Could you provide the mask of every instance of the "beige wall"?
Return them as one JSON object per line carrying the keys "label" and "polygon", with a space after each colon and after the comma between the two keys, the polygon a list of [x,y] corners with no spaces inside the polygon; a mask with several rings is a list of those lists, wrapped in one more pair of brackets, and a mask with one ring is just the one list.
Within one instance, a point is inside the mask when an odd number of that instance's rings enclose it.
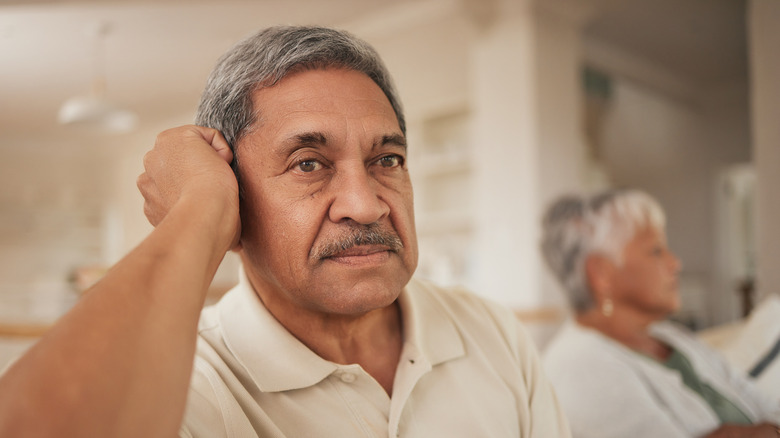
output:
{"label": "beige wall", "polygon": [[780,131],[777,124],[780,119],[780,58],[777,51],[780,46],[780,2],[772,0],[751,0],[749,6],[749,34],[750,54],[752,131],[754,160],[757,172],[757,222],[758,268],[757,285],[760,296],[772,293],[780,293],[780,204]]}

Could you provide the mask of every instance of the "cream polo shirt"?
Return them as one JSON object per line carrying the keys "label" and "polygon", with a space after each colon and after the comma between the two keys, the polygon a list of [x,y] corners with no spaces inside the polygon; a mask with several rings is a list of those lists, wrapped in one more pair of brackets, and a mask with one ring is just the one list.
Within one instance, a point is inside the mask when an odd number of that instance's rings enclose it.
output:
{"label": "cream polo shirt", "polygon": [[531,339],[509,310],[463,291],[444,290],[413,279],[399,297],[405,340],[395,378],[392,397],[358,365],[341,365],[320,358],[289,333],[264,307],[245,279],[215,305],[204,309],[200,320],[197,350],[185,416],[180,432],[181,437],[396,437],[569,437],[568,426],[548,381],[543,375],[537,353]]}

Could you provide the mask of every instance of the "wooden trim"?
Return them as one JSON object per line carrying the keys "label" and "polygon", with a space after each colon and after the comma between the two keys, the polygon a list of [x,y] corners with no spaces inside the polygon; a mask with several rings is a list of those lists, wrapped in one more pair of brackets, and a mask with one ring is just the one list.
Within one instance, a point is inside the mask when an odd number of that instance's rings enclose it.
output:
{"label": "wooden trim", "polygon": [[26,324],[20,323],[15,324],[7,323],[0,323],[0,337],[23,338],[39,338],[51,328],[52,324],[34,324],[30,323]]}
{"label": "wooden trim", "polygon": [[558,307],[539,307],[541,308],[525,309],[514,309],[514,313],[519,319],[525,323],[533,324],[548,323],[559,323],[564,319],[565,315],[564,310]]}

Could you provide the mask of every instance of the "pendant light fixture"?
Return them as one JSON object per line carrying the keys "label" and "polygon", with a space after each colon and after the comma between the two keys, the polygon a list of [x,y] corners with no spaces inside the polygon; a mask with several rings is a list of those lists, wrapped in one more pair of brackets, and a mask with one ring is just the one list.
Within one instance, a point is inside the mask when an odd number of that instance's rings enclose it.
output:
{"label": "pendant light fixture", "polygon": [[93,131],[113,133],[120,133],[132,131],[136,126],[138,118],[136,114],[109,101],[106,97],[105,58],[105,38],[110,29],[108,23],[100,22],[88,30],[94,46],[93,75],[91,89],[88,94],[75,96],[68,99],[61,106],[58,113],[58,123],[65,125],[79,126]]}

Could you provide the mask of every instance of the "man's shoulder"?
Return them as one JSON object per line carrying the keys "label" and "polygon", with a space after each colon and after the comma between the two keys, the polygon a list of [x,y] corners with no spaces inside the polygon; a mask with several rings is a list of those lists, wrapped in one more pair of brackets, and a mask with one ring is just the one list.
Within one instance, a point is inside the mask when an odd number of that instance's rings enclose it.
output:
{"label": "man's shoulder", "polygon": [[[236,352],[229,347],[227,338],[229,333],[233,334],[234,341],[239,341],[250,329],[240,330],[241,327],[246,326],[256,318],[262,318],[256,312],[251,312],[251,295],[247,294],[242,285],[238,285],[229,291],[217,302],[202,308],[197,328],[198,335],[196,349],[196,362],[201,360],[201,365],[208,364],[212,368],[220,370],[229,369],[233,372],[241,372],[240,360],[236,356]],[[226,319],[225,315],[231,315]],[[235,311],[240,308],[240,312]]]}
{"label": "man's shoulder", "polygon": [[216,305],[212,304],[203,308],[201,311],[200,316],[198,323],[198,332],[212,330],[219,325],[218,313]]}
{"label": "man's shoulder", "polygon": [[481,296],[462,286],[441,286],[426,280],[413,278],[407,287],[408,292],[416,296],[415,303],[424,301],[428,306],[438,307],[454,316],[461,316],[467,318],[486,318],[497,319],[505,323],[516,323],[517,321],[512,312],[507,306]]}
{"label": "man's shoulder", "polygon": [[[491,344],[500,349],[509,349],[515,356],[519,355],[518,346],[530,344],[531,340],[521,323],[509,307],[477,294],[463,287],[445,287],[423,280],[413,280],[407,288],[413,302],[417,306],[416,313],[426,313],[429,321],[446,321],[456,327],[464,340],[471,340],[484,347]],[[433,314],[437,314],[438,318],[431,318]]]}

